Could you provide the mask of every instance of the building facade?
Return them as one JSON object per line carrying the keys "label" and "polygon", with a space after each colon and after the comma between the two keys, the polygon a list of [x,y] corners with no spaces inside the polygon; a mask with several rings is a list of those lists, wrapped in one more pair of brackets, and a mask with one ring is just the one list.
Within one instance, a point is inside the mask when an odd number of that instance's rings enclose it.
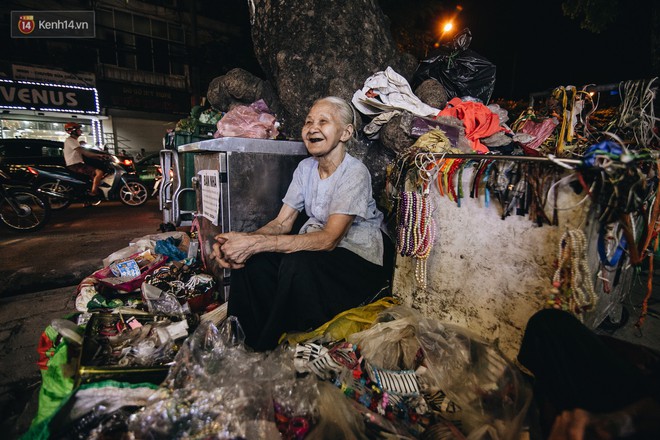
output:
{"label": "building facade", "polygon": [[[138,1],[106,0],[34,1],[25,0],[3,2],[0,29],[6,50],[0,57],[0,124],[3,137],[33,137],[64,140],[63,124],[73,119],[83,124],[86,143],[115,152],[124,151],[135,156],[142,148],[149,152],[161,149],[163,136],[180,119],[187,116],[193,106],[202,103],[209,80],[233,68],[257,63],[247,55],[239,55],[232,47],[246,47],[250,28],[234,24],[247,19],[247,12],[236,5],[218,11],[217,2],[171,0]],[[35,11],[93,11],[94,36],[85,38],[62,37],[52,38],[11,37],[16,15],[24,11],[23,18]]]}

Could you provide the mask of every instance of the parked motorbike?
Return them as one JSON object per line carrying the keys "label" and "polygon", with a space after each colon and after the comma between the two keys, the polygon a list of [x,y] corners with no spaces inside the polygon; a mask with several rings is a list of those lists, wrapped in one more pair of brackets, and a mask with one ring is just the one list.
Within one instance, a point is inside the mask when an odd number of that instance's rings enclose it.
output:
{"label": "parked motorbike", "polygon": [[4,169],[0,168],[0,219],[5,226],[13,230],[21,232],[30,232],[35,231],[41,228],[46,224],[50,217],[50,207],[46,198],[42,196],[23,182],[15,181]]}
{"label": "parked motorbike", "polygon": [[104,200],[120,200],[123,204],[134,207],[140,206],[147,202],[149,193],[147,189],[133,173],[129,173],[119,164],[113,161],[105,161],[106,174],[99,185],[99,192],[96,196],[88,195],[91,185],[91,178],[62,167],[28,167],[28,171],[34,176],[33,188],[48,197],[51,209],[56,210],[64,209],[74,202],[81,202],[87,205],[97,205]]}

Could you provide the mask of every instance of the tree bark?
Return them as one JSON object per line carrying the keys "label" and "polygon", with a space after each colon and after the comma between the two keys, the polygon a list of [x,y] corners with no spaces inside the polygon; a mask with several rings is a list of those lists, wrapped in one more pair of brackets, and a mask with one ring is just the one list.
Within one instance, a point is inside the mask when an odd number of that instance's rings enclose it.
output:
{"label": "tree bark", "polygon": [[318,0],[248,0],[250,5],[252,38],[257,59],[279,98],[283,111],[277,116],[283,123],[283,130],[289,138],[299,138],[302,125],[307,112],[314,100],[329,95],[335,95],[350,101],[354,92],[362,87],[367,77],[390,66],[409,81],[417,66],[417,61],[412,55],[399,53],[391,36],[389,21],[377,4],[375,0],[340,0],[336,1]]}

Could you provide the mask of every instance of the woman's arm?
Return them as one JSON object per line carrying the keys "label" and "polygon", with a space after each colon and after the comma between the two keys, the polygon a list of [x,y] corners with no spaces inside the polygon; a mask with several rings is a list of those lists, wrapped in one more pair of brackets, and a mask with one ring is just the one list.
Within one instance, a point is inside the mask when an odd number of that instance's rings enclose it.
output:
{"label": "woman's arm", "polygon": [[251,234],[252,235],[258,234],[269,235],[279,235],[288,234],[292,229],[299,212],[287,204],[283,204],[277,217]]}
{"label": "woman's arm", "polygon": [[298,215],[298,211],[284,203],[277,217],[253,233],[238,233],[234,232],[219,234],[214,237],[216,241],[213,245],[213,252],[212,257],[215,258],[220,266],[229,269],[237,269],[243,267],[243,263],[239,264],[228,258],[222,248],[222,247],[231,237],[233,242],[238,242],[241,237],[255,234],[272,235],[277,235],[286,234],[290,232]]}
{"label": "woman's arm", "polygon": [[553,425],[549,440],[572,440],[595,439],[607,440],[628,437],[634,434],[656,435],[660,434],[660,420],[658,416],[660,412],[660,404],[654,398],[644,398],[625,407],[618,411],[602,414],[594,414],[582,409],[577,409],[561,413],[556,419]]}
{"label": "woman's arm", "polygon": [[[340,214],[332,214],[324,228],[317,231],[294,235],[274,235],[266,234],[261,230],[271,231],[275,229],[280,230],[276,219],[268,223],[264,228],[249,234],[232,232],[217,235],[216,239],[220,245],[218,249],[222,256],[218,261],[221,266],[228,268],[240,268],[248,258],[257,253],[266,252],[273,252],[290,253],[300,251],[326,251],[333,250],[343,238],[353,222],[355,216]],[[286,229],[286,221],[281,229]]]}

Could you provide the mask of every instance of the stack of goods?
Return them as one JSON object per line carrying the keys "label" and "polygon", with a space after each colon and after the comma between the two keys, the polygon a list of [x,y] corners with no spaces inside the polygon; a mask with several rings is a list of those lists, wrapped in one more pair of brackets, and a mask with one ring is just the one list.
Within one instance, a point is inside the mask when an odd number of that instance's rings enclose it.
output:
{"label": "stack of goods", "polygon": [[[262,439],[381,438],[411,439],[416,438],[517,438],[531,398],[531,390],[517,369],[493,347],[471,336],[466,330],[434,321],[390,300],[372,322],[365,322],[374,307],[357,308],[338,316],[327,325],[307,334],[288,335],[287,341],[304,339],[297,343],[284,343],[271,352],[254,352],[245,346],[240,323],[233,317],[227,317],[219,327],[205,321],[181,344],[165,379],[157,389],[145,384],[128,386],[115,382],[97,383],[110,394],[106,401],[87,398],[87,384],[77,389],[48,428],[65,436],[74,433],[81,438],[126,438],[258,438]],[[62,420],[70,421],[67,429],[55,424]],[[345,337],[335,340],[344,331]],[[77,405],[75,413],[68,411]]]}

